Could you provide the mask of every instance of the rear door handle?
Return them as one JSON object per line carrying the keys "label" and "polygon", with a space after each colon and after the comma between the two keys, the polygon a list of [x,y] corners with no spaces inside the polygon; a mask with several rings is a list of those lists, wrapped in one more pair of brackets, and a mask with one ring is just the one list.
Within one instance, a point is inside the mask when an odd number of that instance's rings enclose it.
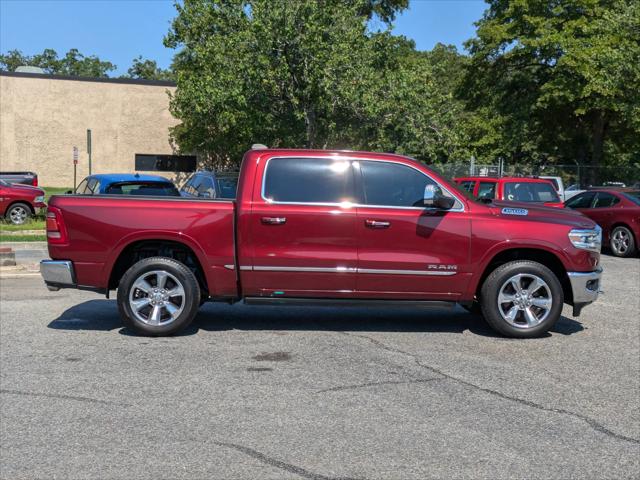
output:
{"label": "rear door handle", "polygon": [[286,217],[263,217],[262,216],[261,221],[263,224],[272,225],[281,225],[286,223]]}
{"label": "rear door handle", "polygon": [[369,219],[365,220],[365,226],[369,228],[379,229],[383,229],[391,227],[390,226],[390,222],[386,221],[381,221]]}

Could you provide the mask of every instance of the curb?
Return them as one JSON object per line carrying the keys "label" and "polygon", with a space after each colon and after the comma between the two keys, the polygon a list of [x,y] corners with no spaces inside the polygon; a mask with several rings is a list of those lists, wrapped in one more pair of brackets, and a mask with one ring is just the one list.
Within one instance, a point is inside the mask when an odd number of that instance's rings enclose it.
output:
{"label": "curb", "polygon": [[18,250],[43,250],[48,251],[47,241],[31,241],[29,242],[2,242],[1,246],[11,248],[15,251]]}

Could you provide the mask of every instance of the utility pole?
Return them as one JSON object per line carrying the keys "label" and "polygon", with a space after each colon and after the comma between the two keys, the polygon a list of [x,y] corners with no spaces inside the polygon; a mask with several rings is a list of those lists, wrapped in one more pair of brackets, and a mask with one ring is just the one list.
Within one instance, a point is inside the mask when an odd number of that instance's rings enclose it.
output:
{"label": "utility pole", "polygon": [[78,149],[75,145],[73,148],[73,161],[74,169],[73,178],[74,178],[73,182],[74,186],[73,190],[74,194],[77,186],[77,167],[79,154]]}
{"label": "utility pole", "polygon": [[87,145],[88,161],[89,175],[91,175],[92,171],[92,133],[91,129],[87,129]]}

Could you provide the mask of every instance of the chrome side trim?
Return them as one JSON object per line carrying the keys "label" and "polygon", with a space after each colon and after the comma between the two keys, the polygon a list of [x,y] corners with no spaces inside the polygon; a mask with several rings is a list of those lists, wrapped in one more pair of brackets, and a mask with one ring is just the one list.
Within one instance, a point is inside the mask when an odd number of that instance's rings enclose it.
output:
{"label": "chrome side trim", "polygon": [[449,276],[454,275],[458,272],[453,271],[449,271],[425,270],[427,271],[419,270],[398,270],[376,269],[364,269],[358,268],[356,273],[373,274],[398,275],[414,275],[437,276]]}
{"label": "chrome side trim", "polygon": [[249,271],[293,272],[328,273],[347,273],[370,274],[399,275],[443,276],[452,276],[458,272],[452,271],[424,270],[409,270],[387,269],[367,269],[347,267],[298,267],[276,266],[240,266],[240,270]]}
{"label": "chrome side trim", "polygon": [[254,266],[253,269],[255,271],[264,271],[287,272],[300,272],[323,273],[356,273],[357,269],[348,267],[328,267],[330,268],[322,267],[297,267],[275,266]]}
{"label": "chrome side trim", "polygon": [[226,264],[225,263],[224,268],[229,270],[233,270],[235,269],[235,265],[231,264]]}
{"label": "chrome side trim", "polygon": [[[421,210],[455,212],[465,212],[465,205],[464,201],[451,191],[426,173],[414,166],[400,161],[388,160],[378,160],[370,158],[362,158],[346,156],[335,157],[300,155],[288,157],[276,156],[268,158],[266,162],[261,181],[261,197],[267,204],[278,205],[297,205],[320,206],[341,207],[347,209],[355,207],[358,208],[384,208],[406,210]],[[353,203],[349,202],[335,203],[303,202],[289,202],[275,201],[268,199],[265,195],[265,181],[269,164],[272,159],[284,159],[282,158],[317,159],[339,160],[351,162],[366,161],[381,162],[395,164],[399,164],[414,169],[428,178],[460,203],[463,207],[447,210],[442,210],[431,207],[416,207],[380,205],[372,205]]]}
{"label": "chrome side trim", "polygon": [[67,286],[76,286],[76,280],[73,265],[71,261],[47,260],[42,260],[40,263],[40,272],[46,284],[62,285]]}

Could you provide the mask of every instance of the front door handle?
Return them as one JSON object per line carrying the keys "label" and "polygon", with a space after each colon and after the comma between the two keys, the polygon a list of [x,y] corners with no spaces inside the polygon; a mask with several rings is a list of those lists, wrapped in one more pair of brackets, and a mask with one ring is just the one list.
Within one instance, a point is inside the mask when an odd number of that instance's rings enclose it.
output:
{"label": "front door handle", "polygon": [[383,229],[391,227],[390,226],[390,222],[386,221],[382,221],[376,220],[369,219],[365,220],[365,226],[369,228],[379,229]]}
{"label": "front door handle", "polygon": [[263,217],[262,216],[261,221],[263,224],[272,225],[281,225],[286,223],[286,217]]}

